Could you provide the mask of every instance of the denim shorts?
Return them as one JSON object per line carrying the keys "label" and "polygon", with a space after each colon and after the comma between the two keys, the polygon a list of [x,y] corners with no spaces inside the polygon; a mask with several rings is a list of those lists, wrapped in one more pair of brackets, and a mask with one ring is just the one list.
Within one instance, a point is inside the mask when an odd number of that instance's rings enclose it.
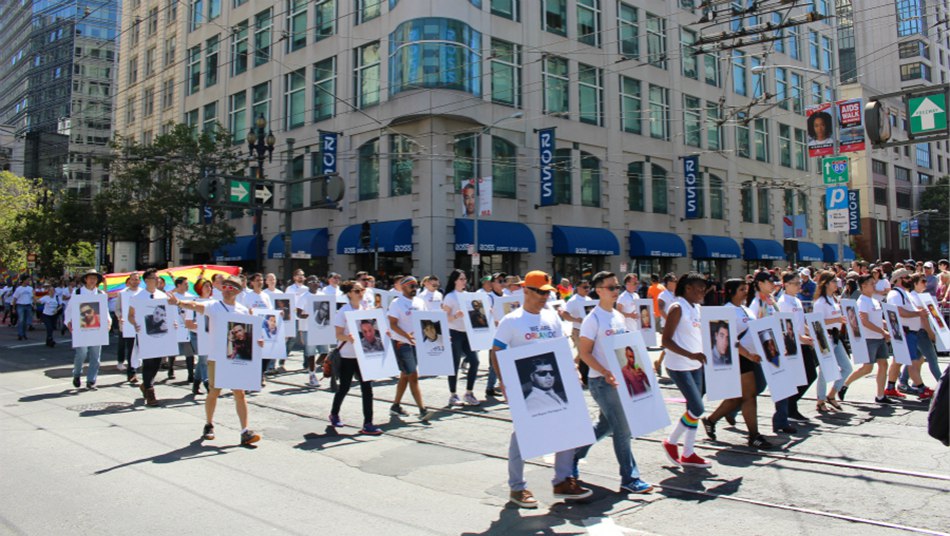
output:
{"label": "denim shorts", "polygon": [[878,360],[888,360],[887,342],[883,339],[867,339],[866,341],[868,349],[868,354],[870,358],[870,362],[873,364]]}
{"label": "denim shorts", "polygon": [[394,342],[396,359],[398,367],[401,373],[409,375],[417,372],[417,358],[414,346],[407,344]]}

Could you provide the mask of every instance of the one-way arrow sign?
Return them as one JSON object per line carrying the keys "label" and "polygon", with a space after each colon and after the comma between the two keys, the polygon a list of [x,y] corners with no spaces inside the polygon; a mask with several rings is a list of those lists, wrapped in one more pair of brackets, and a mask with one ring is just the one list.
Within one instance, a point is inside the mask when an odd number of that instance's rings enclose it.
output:
{"label": "one-way arrow sign", "polygon": [[273,188],[271,184],[263,183],[257,183],[255,186],[255,198],[258,204],[264,205],[268,205],[273,197]]}
{"label": "one-way arrow sign", "polygon": [[932,93],[932,94],[908,98],[908,114],[910,118],[910,124],[909,135],[914,136],[934,133],[947,129],[947,101],[945,93]]}

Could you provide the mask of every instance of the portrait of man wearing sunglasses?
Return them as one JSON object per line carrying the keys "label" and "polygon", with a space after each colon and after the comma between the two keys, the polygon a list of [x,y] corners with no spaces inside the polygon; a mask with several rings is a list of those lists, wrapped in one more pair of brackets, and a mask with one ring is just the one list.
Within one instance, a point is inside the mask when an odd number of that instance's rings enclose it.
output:
{"label": "portrait of man wearing sunglasses", "polygon": [[553,355],[548,359],[543,357],[534,358],[527,380],[523,385],[525,392],[525,402],[528,410],[533,415],[567,408],[566,398],[560,386],[560,379]]}

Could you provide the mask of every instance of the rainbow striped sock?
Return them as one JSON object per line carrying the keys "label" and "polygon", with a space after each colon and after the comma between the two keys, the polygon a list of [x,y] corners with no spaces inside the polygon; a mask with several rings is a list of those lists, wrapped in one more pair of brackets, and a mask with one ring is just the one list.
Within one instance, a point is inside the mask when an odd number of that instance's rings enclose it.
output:
{"label": "rainbow striped sock", "polygon": [[690,429],[695,429],[698,427],[699,419],[693,416],[687,411],[682,415],[681,419],[681,423],[686,427]]}

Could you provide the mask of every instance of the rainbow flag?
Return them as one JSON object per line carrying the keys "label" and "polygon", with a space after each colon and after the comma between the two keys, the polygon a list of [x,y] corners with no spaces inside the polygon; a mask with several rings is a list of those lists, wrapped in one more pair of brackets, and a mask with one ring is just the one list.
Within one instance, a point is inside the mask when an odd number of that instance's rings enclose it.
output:
{"label": "rainbow flag", "polygon": [[[174,280],[182,276],[187,278],[189,282],[189,291],[194,292],[194,284],[199,278],[203,277],[210,280],[215,274],[236,275],[240,272],[240,268],[236,266],[212,265],[190,265],[159,270],[158,274],[165,282],[164,290],[169,293],[174,287]],[[142,273],[142,271],[105,274],[104,289],[111,297],[126,288],[125,281],[131,273]]]}

